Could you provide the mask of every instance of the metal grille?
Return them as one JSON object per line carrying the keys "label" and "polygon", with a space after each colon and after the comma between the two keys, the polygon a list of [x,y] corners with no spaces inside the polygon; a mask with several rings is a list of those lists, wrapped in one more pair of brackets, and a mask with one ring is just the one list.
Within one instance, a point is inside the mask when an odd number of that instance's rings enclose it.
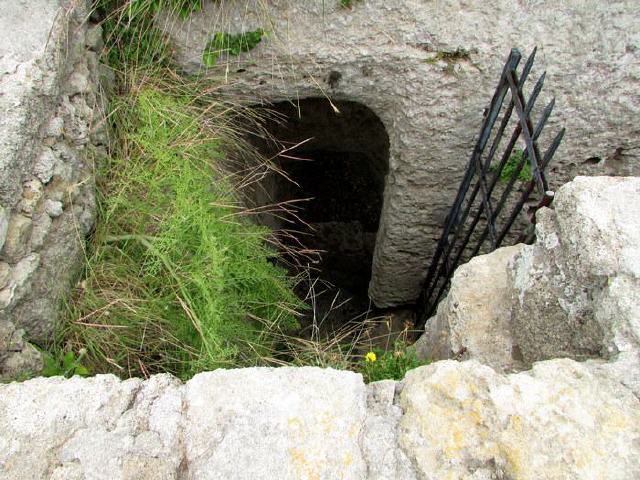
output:
{"label": "metal grille", "polygon": [[[534,122],[532,113],[545,81],[545,72],[540,76],[527,99],[524,93],[525,84],[533,66],[536,53],[535,48],[518,74],[518,68],[522,55],[517,49],[512,49],[503,69],[499,82],[484,118],[480,133],[453,205],[448,215],[422,290],[418,305],[418,328],[423,328],[426,321],[434,312],[439,301],[447,290],[455,268],[480,253],[489,253],[507,242],[516,243],[532,240],[536,211],[541,207],[550,205],[553,199],[553,192],[549,190],[545,173],[565,133],[564,128],[553,138],[545,152],[541,154],[538,141],[555,105],[555,98],[543,109],[537,122]],[[521,214],[526,204],[528,218]],[[524,227],[512,228],[519,223],[524,223]],[[519,230],[520,235],[516,237],[512,231]],[[501,145],[504,138],[509,138],[505,145]],[[506,131],[512,132],[509,137],[505,136]]]}

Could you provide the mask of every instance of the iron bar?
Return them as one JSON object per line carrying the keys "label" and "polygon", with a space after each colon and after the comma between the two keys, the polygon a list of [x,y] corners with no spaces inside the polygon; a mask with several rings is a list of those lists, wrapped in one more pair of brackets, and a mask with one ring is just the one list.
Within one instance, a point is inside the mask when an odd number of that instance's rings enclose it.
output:
{"label": "iron bar", "polygon": [[[481,154],[487,142],[494,124],[501,109],[504,98],[509,89],[507,78],[510,72],[516,68],[521,59],[521,53],[516,49],[512,49],[506,62],[501,75],[499,84],[490,103],[490,107],[484,119],[480,134],[471,157],[464,177],[461,183],[453,206],[447,218],[444,230],[436,248],[433,261],[428,272],[421,293],[427,293],[431,286],[431,282],[444,249],[448,246],[448,238],[451,230],[454,226],[459,227],[459,212],[475,172],[475,156]],[[418,304],[419,311],[429,300],[421,295]]]}
{"label": "iron bar", "polygon": [[[470,256],[476,255],[489,236],[491,250],[499,247],[534,190],[537,189],[541,196],[540,202],[532,209],[531,222],[535,224],[535,212],[543,206],[549,205],[553,199],[553,192],[548,191],[546,169],[562,140],[565,132],[562,128],[542,157],[537,142],[554,108],[555,99],[546,106],[534,128],[531,113],[544,84],[546,73],[542,74],[535,84],[531,94],[526,102],[523,90],[534,62],[537,48],[529,55],[519,78],[517,68],[522,56],[516,49],[512,49],[506,61],[496,89],[484,117],[479,136],[476,142],[453,204],[443,226],[443,230],[419,297],[417,328],[423,328],[425,322],[435,310],[438,302],[449,285],[451,275],[467,250],[469,243],[481,220],[485,220],[484,225]],[[530,165],[532,176],[510,214],[505,224],[498,228],[498,222],[517,181],[528,161]],[[496,204],[493,198],[495,188],[512,156],[516,143],[522,138],[526,148],[513,167],[510,177]],[[517,122],[496,166],[492,166],[514,110],[517,114]],[[510,99],[505,108],[505,96],[510,92]],[[471,221],[467,224],[472,209],[476,209]],[[493,130],[502,111],[502,117],[498,127]],[[489,151],[485,154],[485,149],[493,136]],[[474,177],[475,183],[469,192]]]}

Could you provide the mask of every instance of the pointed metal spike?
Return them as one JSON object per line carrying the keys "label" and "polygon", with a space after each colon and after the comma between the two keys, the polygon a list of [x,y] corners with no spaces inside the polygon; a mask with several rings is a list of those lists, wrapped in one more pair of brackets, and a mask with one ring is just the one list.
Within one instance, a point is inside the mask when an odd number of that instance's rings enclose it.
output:
{"label": "pointed metal spike", "polygon": [[544,109],[542,115],[535,128],[533,135],[533,140],[537,140],[541,133],[553,110],[555,105],[555,96]]}

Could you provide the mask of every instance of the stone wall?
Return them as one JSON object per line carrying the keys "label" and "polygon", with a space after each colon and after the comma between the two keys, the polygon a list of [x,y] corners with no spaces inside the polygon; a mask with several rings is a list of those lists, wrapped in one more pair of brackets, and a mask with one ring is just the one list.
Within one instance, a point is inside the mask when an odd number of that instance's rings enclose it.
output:
{"label": "stone wall", "polygon": [[306,367],[300,368],[221,370],[200,374],[185,384],[167,375],[121,381],[110,375],[84,379],[43,378],[0,386],[0,479],[15,480],[57,479],[152,480],[185,479],[290,479],[355,480],[464,479],[563,480],[567,479],[624,480],[640,477],[640,402],[628,389],[605,374],[569,359],[537,363],[531,371],[507,376],[474,361],[464,362],[445,361],[411,371],[402,382],[386,381],[365,385],[358,374]]}
{"label": "stone wall", "polygon": [[475,140],[484,110],[492,95],[505,58],[513,46],[526,53],[539,46],[533,81],[546,69],[548,73],[544,97],[557,96],[557,106],[548,129],[549,135],[565,124],[568,133],[550,171],[551,188],[556,188],[577,175],[639,175],[640,59],[637,2],[631,0],[611,2],[596,0],[531,1],[493,0],[437,0],[376,0],[354,1],[351,9],[340,8],[338,0],[283,0],[275,2],[252,0],[245,2],[209,2],[203,11],[184,20],[162,16],[158,22],[172,37],[178,62],[188,71],[203,73],[201,57],[206,41],[217,31],[236,33],[262,28],[270,32],[255,49],[238,57],[232,57],[207,73],[227,83],[227,91],[252,103],[318,97],[359,102],[371,108],[384,123],[390,139],[390,165],[380,229],[377,238],[370,295],[378,307],[414,302]]}
{"label": "stone wall", "polygon": [[0,376],[38,366],[36,350],[24,343],[23,334],[41,343],[49,336],[62,298],[69,292],[71,279],[82,260],[84,236],[92,229],[95,214],[94,185],[95,162],[105,151],[107,140],[103,123],[102,95],[98,87],[99,66],[98,54],[103,45],[101,28],[87,24],[88,13],[84,1],[51,0],[17,1],[1,0],[0,6]]}
{"label": "stone wall", "polygon": [[[319,368],[254,368],[201,373],[184,384],[168,375],[122,381],[109,374],[88,378],[42,378],[0,386],[0,479],[266,479],[399,479],[626,480],[640,477],[640,325],[638,216],[634,208],[640,201],[640,178],[580,178],[558,190],[556,210],[542,215],[536,245],[505,248],[477,259],[457,271],[449,298],[442,302],[438,315],[448,312],[449,337],[458,358],[472,358],[465,361],[444,360],[410,371],[402,381],[388,380],[365,385],[358,373]],[[566,358],[538,361],[519,373],[501,373],[500,359],[511,358],[514,343],[522,347],[521,368],[536,357],[570,354],[564,332],[567,326],[580,338],[579,325],[591,332],[586,315],[582,324],[572,314],[589,310],[599,326],[600,358],[581,362]],[[470,279],[490,283],[491,271],[497,272],[497,294],[480,302],[477,297],[461,295]],[[524,333],[512,335],[508,325],[520,325],[535,305],[537,319],[547,319],[543,333],[540,322],[529,322]],[[566,292],[556,289],[559,278],[566,284]]]}

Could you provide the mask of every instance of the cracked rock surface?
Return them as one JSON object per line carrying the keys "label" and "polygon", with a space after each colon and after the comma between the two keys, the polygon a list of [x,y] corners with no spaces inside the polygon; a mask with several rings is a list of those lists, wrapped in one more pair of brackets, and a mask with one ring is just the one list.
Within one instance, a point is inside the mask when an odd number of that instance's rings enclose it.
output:
{"label": "cracked rock surface", "polygon": [[538,363],[527,373],[504,375],[474,361],[463,362],[443,361],[409,372],[404,382],[386,381],[365,385],[360,374],[311,367],[222,370],[200,374],[184,384],[168,375],[122,381],[108,374],[86,379],[43,378],[0,386],[0,479],[36,479],[419,479],[464,478],[559,479],[628,479],[640,476],[640,401],[622,384],[589,366],[566,359]]}

